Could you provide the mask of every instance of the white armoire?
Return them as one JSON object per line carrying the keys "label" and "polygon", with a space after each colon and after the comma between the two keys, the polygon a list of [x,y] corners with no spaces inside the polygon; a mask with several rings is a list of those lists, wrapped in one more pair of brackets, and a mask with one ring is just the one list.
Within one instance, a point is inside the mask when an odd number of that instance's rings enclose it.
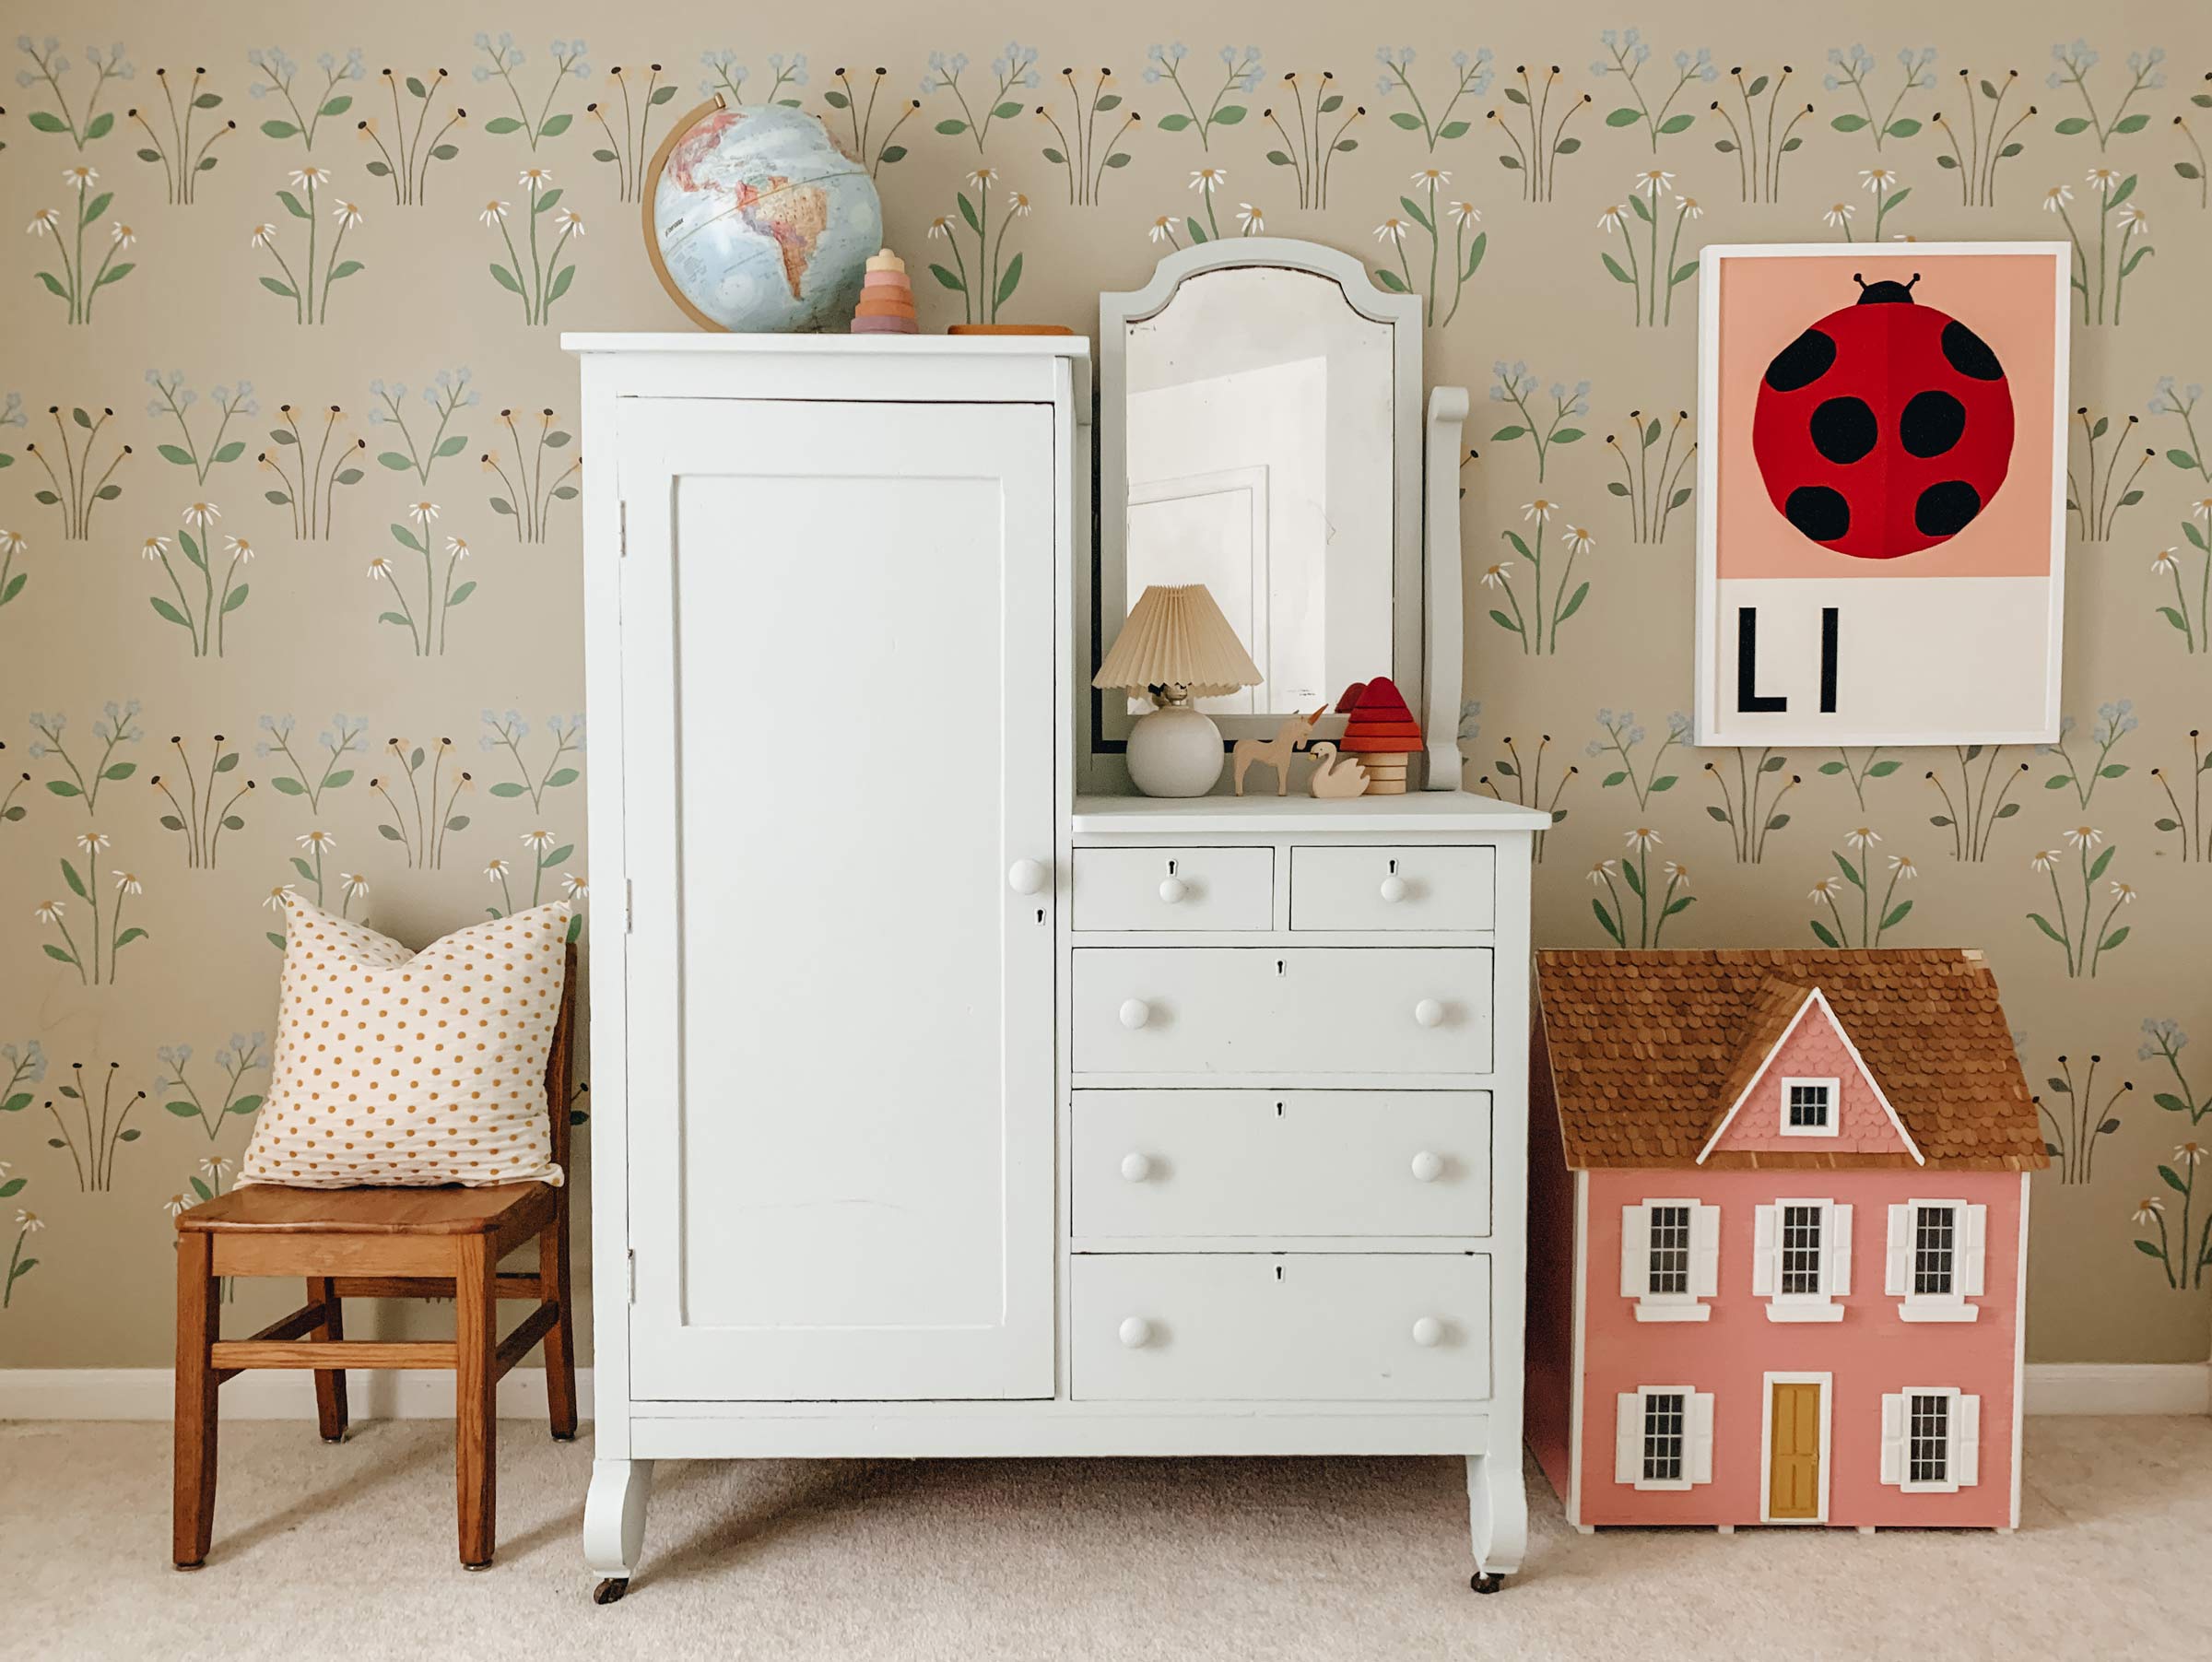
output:
{"label": "white armoire", "polygon": [[[1446,789],[1324,803],[1303,794],[1158,802],[1127,795],[1089,675],[1124,609],[1092,547],[1093,420],[1088,343],[1079,336],[963,338],[570,335],[582,365],[594,925],[590,964],[595,1447],[584,1548],[609,1600],[639,1566],[653,1462],[686,1458],[1445,1453],[1467,1457],[1479,1586],[1518,1567],[1525,1529],[1519,1466],[1528,867],[1536,813]],[[1397,385],[1385,548],[1413,655],[1371,666],[1424,687],[1418,323],[1412,387]],[[1454,459],[1465,395],[1442,395],[1430,453]],[[1458,619],[1445,681],[1456,704]]]}

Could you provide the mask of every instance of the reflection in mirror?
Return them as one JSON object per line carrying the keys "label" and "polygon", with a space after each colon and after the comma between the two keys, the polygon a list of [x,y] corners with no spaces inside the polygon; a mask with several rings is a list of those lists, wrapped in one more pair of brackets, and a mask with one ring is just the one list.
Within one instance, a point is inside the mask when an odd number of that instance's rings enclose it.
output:
{"label": "reflection in mirror", "polygon": [[1262,673],[1259,686],[1199,702],[1206,712],[1267,716],[1312,707],[1392,665],[1395,536],[1394,343],[1391,325],[1360,316],[1334,279],[1285,267],[1242,267],[1193,275],[1156,315],[1126,324],[1125,424],[1128,485],[1124,595],[1106,599],[1118,611],[1149,585],[1205,583]]}

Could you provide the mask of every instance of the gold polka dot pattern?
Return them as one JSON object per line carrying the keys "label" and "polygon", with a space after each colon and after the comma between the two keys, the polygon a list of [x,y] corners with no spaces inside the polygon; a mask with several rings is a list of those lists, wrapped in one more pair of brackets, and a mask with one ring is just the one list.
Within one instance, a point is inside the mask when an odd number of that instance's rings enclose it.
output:
{"label": "gold polka dot pattern", "polygon": [[562,991],[568,905],[542,906],[456,932],[416,953],[385,937],[294,898],[289,899],[272,1082],[236,1181],[306,1187],[485,1185],[528,1181],[561,1185],[564,1173],[552,1162],[545,1075]]}

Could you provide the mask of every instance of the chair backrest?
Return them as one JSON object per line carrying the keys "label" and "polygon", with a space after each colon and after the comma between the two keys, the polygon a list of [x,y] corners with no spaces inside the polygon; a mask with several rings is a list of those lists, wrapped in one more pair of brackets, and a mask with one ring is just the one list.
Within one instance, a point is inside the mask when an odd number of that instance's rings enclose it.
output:
{"label": "chair backrest", "polygon": [[578,995],[578,951],[572,939],[566,944],[563,986],[547,1060],[546,1084],[550,1128],[552,1160],[565,1173],[569,1173],[571,1148],[571,1099],[572,1092],[574,1030]]}

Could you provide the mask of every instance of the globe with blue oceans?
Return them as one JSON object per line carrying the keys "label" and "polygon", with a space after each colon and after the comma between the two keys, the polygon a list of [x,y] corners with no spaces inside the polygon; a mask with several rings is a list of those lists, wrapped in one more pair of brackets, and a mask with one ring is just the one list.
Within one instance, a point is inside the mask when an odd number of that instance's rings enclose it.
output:
{"label": "globe with blue oceans", "polygon": [[680,294],[711,321],[734,332],[818,332],[848,328],[863,287],[866,261],[883,243],[880,199],[865,168],[841,148],[818,117],[780,106],[724,108],[698,122],[672,148],[653,191],[653,234],[667,275]]}

